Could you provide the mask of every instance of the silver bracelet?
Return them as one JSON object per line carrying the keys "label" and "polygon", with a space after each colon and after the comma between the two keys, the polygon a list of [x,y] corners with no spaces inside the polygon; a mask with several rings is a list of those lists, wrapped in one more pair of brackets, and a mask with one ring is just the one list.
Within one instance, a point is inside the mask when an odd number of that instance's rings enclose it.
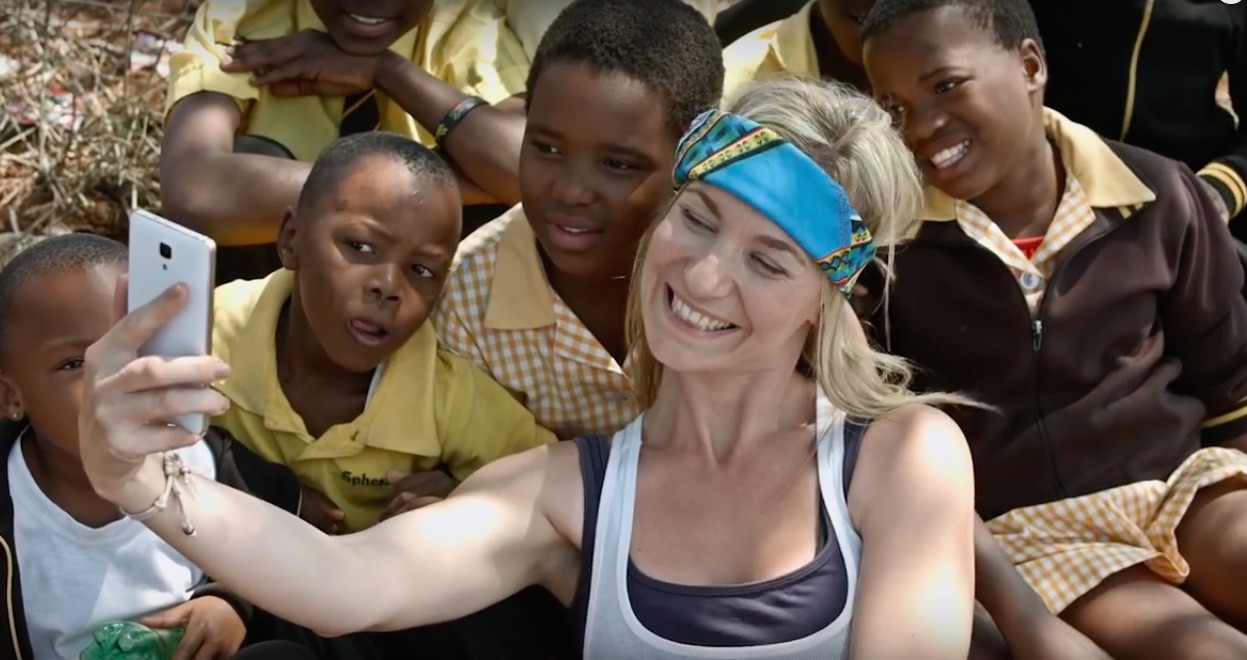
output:
{"label": "silver bracelet", "polygon": [[193,495],[193,483],[190,478],[192,473],[182,460],[180,456],[173,452],[164,452],[162,461],[166,482],[160,494],[151,506],[141,512],[133,513],[120,509],[121,513],[127,517],[140,522],[148,521],[166,510],[171,499],[175,499],[178,506],[181,529],[186,536],[195,536],[196,529],[189,519],[185,505],[185,499]]}

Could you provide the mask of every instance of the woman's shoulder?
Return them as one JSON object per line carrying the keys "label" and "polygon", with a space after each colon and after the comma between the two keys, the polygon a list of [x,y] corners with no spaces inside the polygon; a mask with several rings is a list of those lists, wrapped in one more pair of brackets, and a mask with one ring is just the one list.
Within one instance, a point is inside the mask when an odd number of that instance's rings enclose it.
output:
{"label": "woman's shoulder", "polygon": [[950,452],[956,454],[961,449],[967,449],[965,437],[957,423],[946,413],[938,408],[924,403],[915,402],[902,405],[870,421],[866,429],[866,444],[872,443],[896,451],[926,453],[931,452],[940,455]]}
{"label": "woman's shoulder", "polygon": [[[871,471],[873,476],[886,479],[905,478],[919,478],[927,474],[963,476],[972,484],[972,464],[966,439],[960,427],[947,413],[935,407],[921,403],[910,402],[872,420],[866,429],[862,444],[858,471]],[[855,483],[872,483],[873,479],[855,479]]]}

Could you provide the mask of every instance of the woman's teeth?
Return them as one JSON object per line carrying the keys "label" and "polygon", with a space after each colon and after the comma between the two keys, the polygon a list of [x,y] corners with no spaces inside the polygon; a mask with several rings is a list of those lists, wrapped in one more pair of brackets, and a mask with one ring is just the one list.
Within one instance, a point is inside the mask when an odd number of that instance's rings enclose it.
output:
{"label": "woman's teeth", "polygon": [[705,331],[719,331],[734,328],[734,324],[710,318],[694,310],[676,296],[672,295],[670,306],[672,310],[681,320],[698,329]]}

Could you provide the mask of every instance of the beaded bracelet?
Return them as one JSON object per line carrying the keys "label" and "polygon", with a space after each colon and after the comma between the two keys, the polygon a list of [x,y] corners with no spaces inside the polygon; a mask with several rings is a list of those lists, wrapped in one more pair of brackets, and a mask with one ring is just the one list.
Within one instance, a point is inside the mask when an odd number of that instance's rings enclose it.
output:
{"label": "beaded bracelet", "polygon": [[484,105],[489,105],[487,101],[477,96],[469,96],[458,103],[445,115],[436,128],[434,135],[436,144],[441,147],[444,140],[465,117],[474,110]]}
{"label": "beaded bracelet", "polygon": [[139,522],[144,522],[153,518],[167,509],[171,498],[177,501],[182,532],[188,536],[195,536],[196,529],[189,519],[185,505],[185,499],[193,495],[193,489],[190,477],[192,473],[182,460],[180,456],[172,452],[166,452],[163,456],[163,470],[166,477],[166,483],[161,493],[150,507],[140,512],[132,513],[120,509],[122,514]]}

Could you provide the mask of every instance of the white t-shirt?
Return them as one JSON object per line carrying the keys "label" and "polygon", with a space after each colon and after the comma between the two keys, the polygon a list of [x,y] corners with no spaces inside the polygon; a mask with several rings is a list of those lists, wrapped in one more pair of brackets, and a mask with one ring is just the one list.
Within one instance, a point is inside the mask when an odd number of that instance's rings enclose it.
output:
{"label": "white t-shirt", "polygon": [[[203,579],[202,572],[139,522],[125,517],[98,529],[81,525],[45,495],[33,478],[18,441],[9,455],[8,473],[14,509],[14,535],[28,635],[35,658],[75,660],[92,639],[91,634],[98,625],[114,621],[130,621],[184,602]],[[215,480],[216,468],[210,449],[203,442],[178,452],[193,472]]]}

